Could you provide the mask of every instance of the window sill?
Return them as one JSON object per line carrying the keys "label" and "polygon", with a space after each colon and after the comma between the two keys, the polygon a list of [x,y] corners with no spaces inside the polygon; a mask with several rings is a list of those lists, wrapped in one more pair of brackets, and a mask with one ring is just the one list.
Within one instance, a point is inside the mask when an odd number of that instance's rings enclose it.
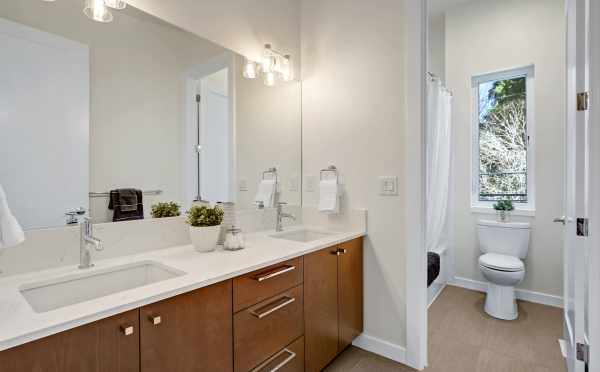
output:
{"label": "window sill", "polygon": [[[471,206],[471,213],[476,214],[484,214],[495,215],[496,211],[492,207],[482,206]],[[511,215],[516,216],[535,217],[535,209],[520,209],[518,208],[512,211],[511,210]]]}

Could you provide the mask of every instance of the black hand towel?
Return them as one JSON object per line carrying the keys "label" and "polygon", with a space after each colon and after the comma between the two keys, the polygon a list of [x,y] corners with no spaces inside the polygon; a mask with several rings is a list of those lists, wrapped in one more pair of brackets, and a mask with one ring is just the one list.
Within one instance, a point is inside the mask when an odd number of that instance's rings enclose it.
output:
{"label": "black hand towel", "polygon": [[113,218],[113,222],[133,220],[144,219],[143,204],[143,195],[141,190],[133,189],[117,189],[110,191],[109,209],[114,210]]}

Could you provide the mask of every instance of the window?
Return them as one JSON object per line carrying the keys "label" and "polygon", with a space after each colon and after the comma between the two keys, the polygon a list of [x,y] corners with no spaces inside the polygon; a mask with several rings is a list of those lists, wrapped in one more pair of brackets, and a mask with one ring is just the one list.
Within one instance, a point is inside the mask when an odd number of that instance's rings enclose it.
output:
{"label": "window", "polygon": [[533,118],[533,67],[529,67],[478,76],[473,78],[473,85],[475,101],[474,110],[473,155],[473,192],[472,201],[474,206],[487,206],[499,200],[513,200],[517,209],[534,209],[533,180],[533,140],[532,136]]}

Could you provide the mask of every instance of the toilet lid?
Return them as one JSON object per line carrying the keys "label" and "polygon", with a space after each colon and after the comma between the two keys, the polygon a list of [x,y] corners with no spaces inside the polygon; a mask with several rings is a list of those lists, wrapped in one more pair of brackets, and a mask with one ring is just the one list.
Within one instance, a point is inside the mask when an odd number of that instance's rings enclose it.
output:
{"label": "toilet lid", "polygon": [[524,270],[524,263],[518,258],[513,256],[491,253],[480,256],[479,261],[481,265],[491,269],[510,272],[520,271]]}

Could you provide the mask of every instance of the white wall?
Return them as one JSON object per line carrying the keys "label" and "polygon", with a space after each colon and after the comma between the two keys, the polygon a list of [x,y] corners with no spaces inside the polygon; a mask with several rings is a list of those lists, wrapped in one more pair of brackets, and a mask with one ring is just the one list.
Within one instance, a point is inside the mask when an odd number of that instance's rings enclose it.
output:
{"label": "white wall", "polygon": [[[345,184],[344,208],[368,208],[368,236],[365,241],[365,299],[365,334],[391,343],[394,350],[400,350],[405,344],[405,245],[403,239],[403,197],[379,197],[378,176],[404,176],[403,162],[404,124],[403,43],[403,1],[379,0],[375,3],[356,0],[304,0],[302,10],[303,135],[303,175],[319,178],[319,170],[333,163],[339,168]],[[318,192],[304,192],[305,205],[317,204]],[[400,195],[404,195],[401,183]]]}
{"label": "white wall", "polygon": [[565,26],[562,0],[506,0],[501,2],[482,0],[452,8],[446,15],[446,71],[447,85],[454,93],[453,120],[455,141],[455,170],[456,272],[457,276],[477,280],[484,280],[477,263],[480,253],[477,243],[475,223],[478,218],[494,218],[493,215],[473,214],[470,208],[471,182],[471,77],[478,74],[535,64],[535,142],[536,213],[534,218],[523,217],[519,219],[531,221],[533,228],[529,256],[526,261],[526,277],[520,288],[556,295],[562,295],[562,229],[560,225],[551,223],[553,218],[560,215],[562,210],[565,98]]}
{"label": "white wall", "polygon": [[436,75],[445,83],[445,19],[444,14],[429,18],[428,33],[428,71]]}
{"label": "white wall", "polygon": [[183,0],[128,0],[130,4],[138,8],[223,46],[254,60],[259,60],[265,43],[272,43],[275,48],[291,53],[296,60],[300,60],[300,24],[299,11],[301,2],[297,0]]}

